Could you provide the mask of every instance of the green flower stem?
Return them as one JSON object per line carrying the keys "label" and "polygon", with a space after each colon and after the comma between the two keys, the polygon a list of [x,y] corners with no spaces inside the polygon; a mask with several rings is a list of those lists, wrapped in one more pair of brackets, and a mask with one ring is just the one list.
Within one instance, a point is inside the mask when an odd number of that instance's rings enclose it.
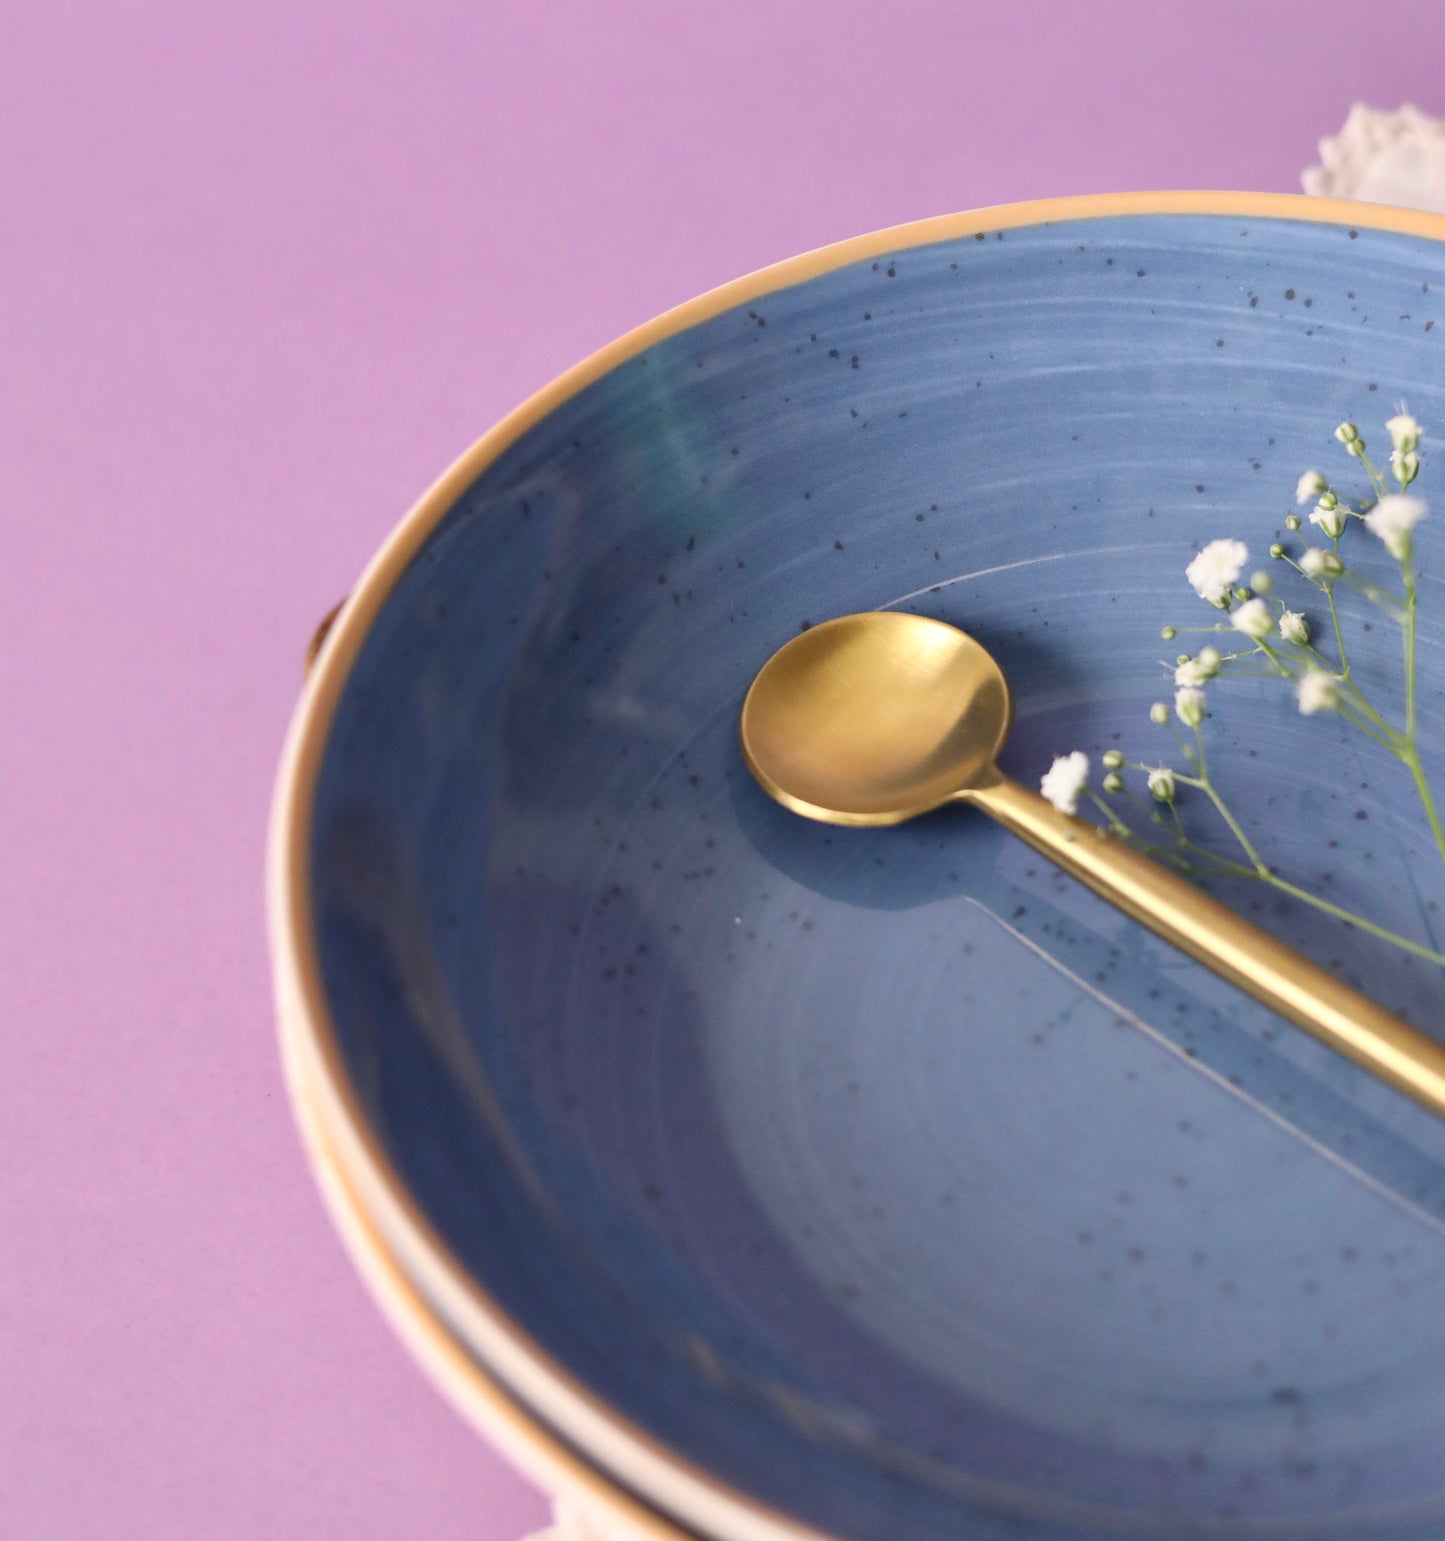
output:
{"label": "green flower stem", "polygon": [[1304,649],[1315,662],[1319,668],[1336,676],[1342,683],[1347,682],[1348,678],[1347,672],[1337,669],[1335,663],[1322,653],[1314,643],[1310,642],[1303,645]]}
{"label": "green flower stem", "polygon": [[[1340,709],[1343,716],[1397,756],[1401,754],[1402,740],[1400,733],[1381,717],[1351,680],[1345,682],[1350,698],[1350,710]],[[1358,720],[1351,715],[1351,711],[1358,711],[1364,720]]]}
{"label": "green flower stem", "polygon": [[1412,751],[1416,742],[1416,608],[1417,596],[1410,562],[1408,557],[1400,563],[1405,594],[1405,614],[1401,624],[1403,637],[1406,709],[1405,740]]}
{"label": "green flower stem", "polygon": [[1362,717],[1356,714],[1352,706],[1342,701],[1336,705],[1336,710],[1340,716],[1352,726],[1399,758],[1404,759],[1404,754],[1400,746],[1399,736],[1392,730],[1387,729],[1389,736],[1377,731]]}
{"label": "green flower stem", "polygon": [[1104,815],[1108,822],[1112,833],[1125,837],[1132,838],[1132,830],[1118,815],[1112,807],[1101,797],[1090,789],[1087,794],[1090,800]]}
{"label": "green flower stem", "polygon": [[1406,602],[1369,580],[1347,570],[1333,581],[1344,583],[1398,621],[1402,623],[1406,607]]}
{"label": "green flower stem", "polygon": [[1291,883],[1279,877],[1267,869],[1257,871],[1224,858],[1215,858],[1222,868],[1242,877],[1255,878],[1317,909],[1368,933],[1438,965],[1445,965],[1445,953],[1439,952],[1406,938]]}
{"label": "green flower stem", "polygon": [[[1158,861],[1162,864],[1171,866],[1188,876],[1196,870],[1196,863],[1179,846],[1167,847],[1153,844],[1130,832],[1129,841],[1132,848]],[[1193,853],[1215,861],[1219,861],[1211,853],[1200,851]]]}
{"label": "green flower stem", "polygon": [[1197,777],[1178,777],[1179,780],[1190,782],[1205,793],[1222,817],[1257,870],[1262,875],[1268,873],[1268,868],[1234,816],[1212,785],[1205,758],[1201,731],[1198,727],[1194,729],[1197,754],[1196,763],[1199,773]]}
{"label": "green flower stem", "polygon": [[[1340,681],[1349,693],[1349,702],[1341,702],[1337,709],[1341,715],[1355,727],[1397,756],[1401,756],[1402,741],[1398,732],[1378,714],[1352,681],[1342,677]],[[1266,642],[1260,641],[1259,648],[1285,677],[1295,680],[1299,677],[1290,666],[1296,660],[1278,652]],[[1329,673],[1335,673],[1333,666],[1311,645],[1308,650]]]}
{"label": "green flower stem", "polygon": [[1173,851],[1144,842],[1130,832],[1127,838],[1148,854],[1175,860],[1199,858],[1210,863],[1221,873],[1258,880],[1318,910],[1438,965],[1445,965],[1445,954],[1413,941],[1281,878],[1264,863],[1220,795],[1204,777],[1191,777],[1175,772],[1176,781],[1204,792],[1220,813],[1254,865],[1250,866],[1196,846],[1185,837],[1175,807],[1169,805],[1181,835],[1180,848]]}
{"label": "green flower stem", "polygon": [[1404,602],[1376,584],[1348,570],[1326,579],[1318,579],[1305,572],[1302,566],[1292,558],[1286,555],[1281,558],[1298,573],[1312,586],[1324,594],[1334,615],[1333,586],[1337,583],[1343,583],[1398,620],[1403,614]]}
{"label": "green flower stem", "polygon": [[1207,763],[1203,744],[1202,727],[1196,724],[1192,729],[1194,744],[1194,753],[1191,757],[1198,768],[1199,777],[1207,783],[1208,777]]}
{"label": "green flower stem", "polygon": [[1168,805],[1170,815],[1175,830],[1177,843],[1180,847],[1187,848],[1190,844],[1175,802],[1171,801]]}
{"label": "green flower stem", "polygon": [[1358,458],[1369,476],[1373,488],[1379,497],[1387,496],[1389,491],[1387,479],[1376,469],[1361,448]]}
{"label": "green flower stem", "polygon": [[1445,833],[1419,754],[1417,738],[1416,629],[1417,592],[1411,565],[1408,557],[1400,563],[1406,596],[1406,616],[1402,624],[1406,704],[1406,722],[1403,749],[1397,752],[1410,770],[1441,859],[1445,863]]}
{"label": "green flower stem", "polygon": [[1325,591],[1337,644],[1339,655],[1341,677],[1347,684],[1350,680],[1350,666],[1342,629],[1333,595],[1333,584],[1326,587]]}
{"label": "green flower stem", "polygon": [[[1257,667],[1248,669],[1243,668],[1231,670],[1228,677],[1231,681],[1245,679],[1268,680],[1278,680],[1281,676],[1279,670],[1274,668]],[[1332,665],[1326,672],[1334,673]]]}
{"label": "green flower stem", "polygon": [[1249,858],[1258,874],[1262,876],[1267,875],[1269,870],[1256,849],[1212,785],[1206,782],[1202,788],[1221,815]]}
{"label": "green flower stem", "polygon": [[[1194,752],[1179,731],[1176,718],[1171,716],[1168,725],[1169,731],[1180,751],[1187,760],[1193,762]],[[1142,765],[1136,767],[1146,771],[1163,767],[1150,767]]]}
{"label": "green flower stem", "polygon": [[1292,666],[1297,660],[1291,655],[1282,654],[1262,638],[1257,645],[1257,650],[1265,655],[1274,666],[1278,674],[1296,681],[1300,676]]}
{"label": "green flower stem", "polygon": [[1404,758],[1414,780],[1418,794],[1431,828],[1441,859],[1445,862],[1445,833],[1429,787],[1426,775],[1416,752],[1412,749]]}

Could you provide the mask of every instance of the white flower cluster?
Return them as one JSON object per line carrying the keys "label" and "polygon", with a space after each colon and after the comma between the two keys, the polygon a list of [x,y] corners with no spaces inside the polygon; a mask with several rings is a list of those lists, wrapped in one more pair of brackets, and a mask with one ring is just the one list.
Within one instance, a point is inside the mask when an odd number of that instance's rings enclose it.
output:
{"label": "white flower cluster", "polygon": [[1216,606],[1224,604],[1248,561],[1248,549],[1242,542],[1232,539],[1217,539],[1206,545],[1187,566],[1185,576],[1199,597]]}
{"label": "white flower cluster", "polygon": [[[1308,519],[1330,541],[1330,546],[1306,546],[1294,565],[1307,578],[1325,590],[1348,571],[1337,549],[1352,516],[1361,517],[1366,528],[1403,564],[1412,556],[1414,530],[1427,513],[1425,502],[1404,492],[1418,473],[1421,426],[1402,406],[1385,425],[1392,446],[1391,468],[1400,491],[1391,493],[1366,459],[1366,445],[1354,422],[1340,422],[1333,436],[1367,468],[1379,496],[1366,514],[1355,516],[1318,469],[1301,474],[1295,488],[1296,504],[1315,502]],[[1237,539],[1211,540],[1188,564],[1185,575],[1198,597],[1228,613],[1230,626],[1267,652],[1273,638],[1297,648],[1310,649],[1311,633],[1305,614],[1281,605],[1277,617],[1264,597],[1270,586],[1264,574],[1251,579],[1252,592],[1236,587],[1248,561],[1248,549]],[[1204,714],[1202,686],[1218,672],[1218,654],[1211,649],[1216,663],[1206,665],[1204,650],[1196,660],[1181,656],[1175,669],[1176,715],[1189,726],[1197,726]],[[1339,678],[1312,666],[1296,676],[1297,702],[1303,715],[1339,708]],[[1292,532],[1301,529],[1301,517],[1291,514],[1285,523]],[[1277,559],[1286,556],[1284,545],[1275,543],[1269,553]],[[1154,720],[1163,720],[1156,706]]]}
{"label": "white flower cluster", "polygon": [[1408,104],[1394,112],[1371,109],[1358,103],[1353,106],[1339,134],[1319,141],[1320,165],[1302,172],[1303,191],[1314,196],[1352,199],[1445,213],[1445,124]]}
{"label": "white flower cluster", "polygon": [[[1228,537],[1208,541],[1186,566],[1185,577],[1197,596],[1229,617],[1209,630],[1235,634],[1254,645],[1229,657],[1262,659],[1273,673],[1292,681],[1299,713],[1306,716],[1359,708],[1358,691],[1342,661],[1340,673],[1332,672],[1314,644],[1308,616],[1269,597],[1274,586],[1267,572],[1254,573],[1247,588],[1239,586],[1250,557],[1244,542]],[[1349,572],[1337,549],[1351,519],[1356,517],[1403,565],[1411,561],[1414,531],[1427,512],[1425,503],[1404,491],[1417,474],[1421,424],[1401,407],[1385,426],[1392,445],[1391,466],[1399,491],[1391,493],[1383,476],[1370,465],[1364,440],[1354,422],[1340,422],[1333,435],[1368,472],[1376,498],[1366,513],[1351,510],[1319,470],[1304,471],[1294,488],[1297,506],[1314,501],[1308,520],[1330,543],[1322,546],[1307,545],[1292,565],[1328,597],[1343,656],[1331,586]],[[1196,770],[1204,767],[1204,748],[1196,735],[1208,713],[1206,689],[1228,661],[1215,646],[1206,645],[1193,655],[1180,654],[1173,665],[1174,703],[1154,702],[1148,715],[1155,724],[1166,725],[1173,718],[1196,734],[1193,747],[1181,743],[1182,752]],[[1040,783],[1043,796],[1061,812],[1073,816],[1089,783],[1090,759],[1080,750],[1056,758]],[[1148,791],[1159,802],[1173,805],[1180,776],[1166,767],[1134,766],[1147,773]],[[1104,793],[1123,791],[1123,756],[1112,750],[1104,756]],[[1284,523],[1292,533],[1302,528],[1301,516],[1291,513]],[[1278,541],[1270,546],[1270,556],[1280,560],[1289,555]],[[1183,775],[1186,785],[1209,787],[1207,782]],[[1171,624],[1161,630],[1165,640],[1178,635]]]}
{"label": "white flower cluster", "polygon": [[[1126,792],[1125,771],[1142,774],[1154,806],[1146,816],[1158,834],[1142,835],[1090,786],[1090,758],[1080,750],[1056,757],[1041,782],[1042,795],[1059,813],[1073,817],[1086,794],[1105,816],[1109,832],[1193,874],[1225,873],[1255,879],[1445,967],[1445,953],[1355,915],[1279,874],[1256,846],[1246,824],[1230,811],[1210,771],[1205,723],[1213,681],[1239,661],[1241,674],[1284,681],[1291,689],[1298,712],[1305,717],[1334,712],[1350,728],[1362,732],[1410,769],[1440,856],[1445,862],[1445,828],[1424,770],[1417,731],[1416,661],[1418,582],[1413,562],[1415,532],[1427,514],[1426,504],[1408,491],[1419,470],[1420,423],[1401,406],[1385,426],[1391,445],[1389,475],[1372,464],[1358,426],[1345,420],[1333,434],[1369,481],[1369,496],[1355,501],[1342,496],[1319,470],[1305,471],[1295,485],[1296,506],[1311,504],[1307,529],[1321,531],[1322,543],[1313,545],[1308,534],[1292,554],[1281,537],[1270,544],[1268,553],[1318,590],[1329,616],[1319,616],[1329,641],[1316,640],[1309,616],[1277,599],[1271,572],[1259,571],[1244,579],[1250,552],[1242,541],[1228,537],[1211,540],[1190,559],[1184,573],[1195,594],[1217,612],[1213,624],[1159,630],[1166,642],[1187,631],[1211,633],[1218,642],[1178,656],[1164,668],[1172,671],[1173,702],[1155,701],[1149,709],[1150,720],[1174,733],[1179,767],[1128,761],[1118,749],[1103,751],[1100,791],[1108,798]],[[1371,702],[1360,684],[1375,674],[1375,658],[1364,672],[1353,669],[1344,623],[1352,611],[1338,604],[1337,586],[1372,605],[1399,626],[1404,641],[1404,726],[1396,726]],[[1195,841],[1175,804],[1181,792],[1206,798],[1235,839],[1229,855]],[[1376,582],[1366,562],[1356,572],[1340,543],[1356,520],[1399,562],[1399,581]],[[1306,529],[1305,515],[1291,510],[1282,522],[1291,535]]]}
{"label": "white flower cluster", "polygon": [[1195,658],[1183,657],[1176,666],[1173,679],[1176,687],[1201,687],[1218,674],[1223,660],[1217,649],[1211,646],[1203,647]]}
{"label": "white flower cluster", "polygon": [[1296,687],[1298,709],[1302,715],[1313,715],[1319,712],[1337,710],[1339,702],[1339,686],[1335,676],[1323,670],[1311,669],[1302,676]]}

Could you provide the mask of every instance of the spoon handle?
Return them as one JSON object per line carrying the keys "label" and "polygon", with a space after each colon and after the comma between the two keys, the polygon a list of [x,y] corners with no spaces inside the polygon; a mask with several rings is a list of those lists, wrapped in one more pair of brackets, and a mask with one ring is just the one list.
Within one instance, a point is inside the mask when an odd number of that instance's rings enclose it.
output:
{"label": "spoon handle", "polygon": [[1114,906],[1275,1011],[1438,1114],[1445,1116],[1445,1046],[1416,1030],[1176,874],[1088,822],[1059,812],[1037,793],[1001,776],[997,781],[959,793]]}

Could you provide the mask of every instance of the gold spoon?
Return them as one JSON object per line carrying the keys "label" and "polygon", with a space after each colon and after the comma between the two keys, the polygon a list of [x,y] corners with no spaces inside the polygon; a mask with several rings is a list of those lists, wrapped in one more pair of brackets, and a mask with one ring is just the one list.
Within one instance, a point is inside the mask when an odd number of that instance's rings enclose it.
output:
{"label": "gold spoon", "polygon": [[973,803],[1107,901],[1240,988],[1430,1109],[1445,1117],[1445,1048],[1177,876],[1092,824],[1057,811],[1042,796],[1001,775],[995,763],[1010,724],[1011,703],[1004,675],[987,651],[965,633],[938,620],[897,612],[873,612],[836,618],[803,632],[780,649],[759,672],[741,708],[741,742],[748,767],[771,796],[798,814],[837,825],[892,825],[954,800]]}

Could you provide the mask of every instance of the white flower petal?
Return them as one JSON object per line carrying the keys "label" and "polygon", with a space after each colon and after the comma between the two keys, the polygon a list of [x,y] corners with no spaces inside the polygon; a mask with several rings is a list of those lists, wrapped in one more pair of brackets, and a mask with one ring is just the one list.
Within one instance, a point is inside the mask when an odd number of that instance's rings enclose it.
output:
{"label": "white flower petal", "polygon": [[1188,726],[1197,727],[1203,720],[1205,713],[1206,697],[1204,691],[1197,688],[1185,687],[1176,691],[1175,700],[1175,710],[1180,720]]}
{"label": "white flower petal", "polygon": [[1420,424],[1412,415],[1402,412],[1388,421],[1385,425],[1395,451],[1406,452],[1414,450],[1418,445],[1421,434]]}
{"label": "white flower petal", "polygon": [[1310,547],[1302,553],[1298,564],[1301,570],[1306,576],[1314,579],[1337,576],[1343,569],[1343,565],[1334,552],[1322,548]]}
{"label": "white flower petal", "polygon": [[1287,642],[1303,645],[1309,641],[1308,623],[1302,613],[1285,610],[1279,618],[1278,627],[1279,633]]}
{"label": "white flower petal", "polygon": [[1381,498],[1375,506],[1365,517],[1365,524],[1398,560],[1405,560],[1410,553],[1414,527],[1427,515],[1427,505],[1420,499],[1404,494],[1392,494]]}
{"label": "white flower petal", "polygon": [[1041,794],[1059,811],[1072,816],[1077,810],[1078,799],[1087,785],[1089,770],[1089,759],[1082,751],[1075,751],[1056,758],[1040,783]]}
{"label": "white flower petal", "polygon": [[1338,505],[1333,508],[1327,508],[1318,504],[1309,515],[1310,522],[1320,527],[1326,536],[1334,539],[1342,535],[1346,526],[1348,517],[1346,510]]}
{"label": "white flower petal", "polygon": [[1199,597],[1211,603],[1217,603],[1225,597],[1243,570],[1248,560],[1248,550],[1242,542],[1232,539],[1221,539],[1210,542],[1195,556],[1186,569],[1185,576]]}
{"label": "white flower petal", "polygon": [[1196,688],[1207,682],[1212,676],[1196,659],[1190,659],[1177,666],[1174,672],[1173,680],[1176,687],[1191,687]]}
{"label": "white flower petal", "polygon": [[1298,481],[1296,492],[1296,502],[1301,505],[1318,497],[1328,489],[1327,479],[1318,471],[1311,470],[1304,473]]}
{"label": "white flower petal", "polygon": [[1302,677],[1297,686],[1297,701],[1300,714],[1312,715],[1322,711],[1334,710],[1338,703],[1338,683],[1332,675],[1318,670],[1311,670]]}
{"label": "white flower petal", "polygon": [[1267,604],[1263,599],[1256,597],[1250,599],[1230,614],[1231,624],[1242,633],[1258,641],[1269,635],[1274,630],[1274,622]]}

